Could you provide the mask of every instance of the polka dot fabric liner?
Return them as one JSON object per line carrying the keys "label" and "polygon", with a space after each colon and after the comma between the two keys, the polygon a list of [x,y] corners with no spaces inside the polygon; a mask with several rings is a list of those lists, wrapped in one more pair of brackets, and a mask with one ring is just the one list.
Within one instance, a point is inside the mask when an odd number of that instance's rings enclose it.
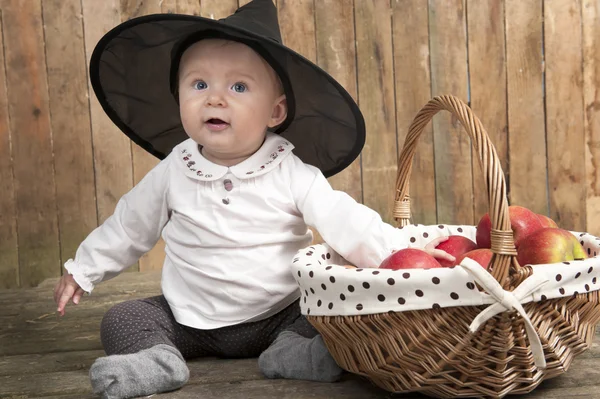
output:
{"label": "polka dot fabric liner", "polygon": [[[460,266],[449,268],[392,270],[371,268],[348,269],[341,266],[350,264],[325,243],[299,250],[292,264],[293,272],[301,291],[301,310],[304,315],[336,316],[359,315],[459,306],[476,306],[494,303],[495,299],[476,289],[474,278]],[[522,300],[521,303],[568,296],[598,290],[600,286],[600,260],[596,257],[600,252],[600,238],[587,233],[571,232],[577,236],[591,258],[585,260],[533,266],[534,273],[544,273],[548,281],[542,288]],[[434,238],[445,235],[463,235],[475,241],[476,226],[438,225],[410,225],[402,228],[409,237],[412,247],[423,247]]]}

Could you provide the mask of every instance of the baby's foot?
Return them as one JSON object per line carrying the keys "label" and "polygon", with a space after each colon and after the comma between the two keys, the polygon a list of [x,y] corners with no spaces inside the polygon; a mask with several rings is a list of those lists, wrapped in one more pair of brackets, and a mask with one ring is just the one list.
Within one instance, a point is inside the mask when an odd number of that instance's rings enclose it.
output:
{"label": "baby's foot", "polygon": [[269,378],[282,378],[297,379],[326,382],[333,382],[339,380],[343,372],[328,351],[320,334],[312,338],[306,338],[292,331],[285,331],[280,333],[274,343],[259,356],[259,367],[265,376]]}
{"label": "baby's foot", "polygon": [[172,390],[182,387],[189,379],[189,370],[180,352],[172,346],[161,344],[132,354],[115,355],[99,358],[94,362],[90,369],[90,376],[93,392],[105,399],[121,399],[149,395]]}

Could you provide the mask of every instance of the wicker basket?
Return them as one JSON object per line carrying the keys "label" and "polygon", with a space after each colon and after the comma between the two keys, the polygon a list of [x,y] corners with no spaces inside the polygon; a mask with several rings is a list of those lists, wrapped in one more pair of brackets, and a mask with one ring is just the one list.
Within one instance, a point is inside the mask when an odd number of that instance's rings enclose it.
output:
{"label": "wicker basket", "polygon": [[[405,311],[394,311],[363,315],[339,316],[306,315],[308,319],[321,334],[332,355],[341,367],[353,373],[366,377],[376,385],[391,392],[420,392],[429,396],[444,398],[457,397],[488,397],[499,398],[509,394],[522,394],[532,391],[543,380],[557,376],[568,369],[573,357],[583,352],[591,345],[600,316],[599,294],[586,284],[587,292],[547,299],[544,295],[521,305],[529,319],[526,323],[516,310],[506,311],[506,307],[474,331],[469,328],[478,315],[490,306],[455,306]],[[397,188],[394,215],[401,226],[409,225],[410,211],[408,183],[417,140],[426,125],[439,110],[447,110],[456,116],[470,136],[484,174],[489,198],[489,211],[492,224],[492,250],[494,254],[489,270],[496,282],[506,291],[513,291],[526,279],[534,274],[532,266],[521,267],[517,262],[509,218],[504,176],[494,148],[480,122],[465,103],[452,96],[440,96],[433,99],[418,113],[410,127],[398,164]],[[538,359],[537,366],[531,342],[532,334],[543,349],[542,358],[546,365],[541,367]],[[528,333],[528,325],[536,331]]]}

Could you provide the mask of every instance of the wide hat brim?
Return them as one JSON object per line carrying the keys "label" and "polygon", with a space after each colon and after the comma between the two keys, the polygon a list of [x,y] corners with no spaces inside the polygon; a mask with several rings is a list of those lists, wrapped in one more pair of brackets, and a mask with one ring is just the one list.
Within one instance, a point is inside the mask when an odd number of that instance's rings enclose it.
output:
{"label": "wide hat brim", "polygon": [[351,164],[363,148],[365,137],[365,126],[363,117],[356,103],[343,87],[325,71],[299,54],[271,38],[264,37],[238,26],[232,26],[220,21],[197,16],[172,14],[155,14],[132,19],[121,24],[106,34],[98,43],[92,55],[90,66],[90,80],[99,102],[112,121],[134,142],[159,159],[165,158],[176,145],[188,138],[181,123],[178,105],[171,91],[170,81],[173,49],[192,35],[197,35],[204,31],[218,32],[226,37],[246,43],[257,43],[262,50],[262,54],[278,64],[276,70],[282,78],[290,107],[290,116],[278,133],[295,145],[294,153],[304,162],[319,168],[326,177],[336,174]]}

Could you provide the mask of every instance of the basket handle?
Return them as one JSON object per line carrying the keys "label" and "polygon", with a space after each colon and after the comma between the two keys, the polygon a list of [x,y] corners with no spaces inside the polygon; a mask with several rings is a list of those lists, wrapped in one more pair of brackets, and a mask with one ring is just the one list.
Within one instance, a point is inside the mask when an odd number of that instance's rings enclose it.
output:
{"label": "basket handle", "polygon": [[479,120],[465,103],[456,97],[448,95],[434,97],[418,113],[411,124],[398,160],[398,170],[393,215],[401,227],[409,224],[411,215],[410,210],[409,180],[417,142],[425,127],[431,120],[435,114],[442,110],[446,110],[456,116],[470,137],[473,146],[478,155],[480,165],[484,174],[489,206],[489,213],[491,221],[491,249],[494,254],[492,258],[488,269],[494,278],[501,284],[503,288],[512,290],[524,279],[532,275],[532,269],[528,267],[521,267],[516,260],[517,253],[514,244],[508,210],[505,178],[495,149],[487,133]]}

